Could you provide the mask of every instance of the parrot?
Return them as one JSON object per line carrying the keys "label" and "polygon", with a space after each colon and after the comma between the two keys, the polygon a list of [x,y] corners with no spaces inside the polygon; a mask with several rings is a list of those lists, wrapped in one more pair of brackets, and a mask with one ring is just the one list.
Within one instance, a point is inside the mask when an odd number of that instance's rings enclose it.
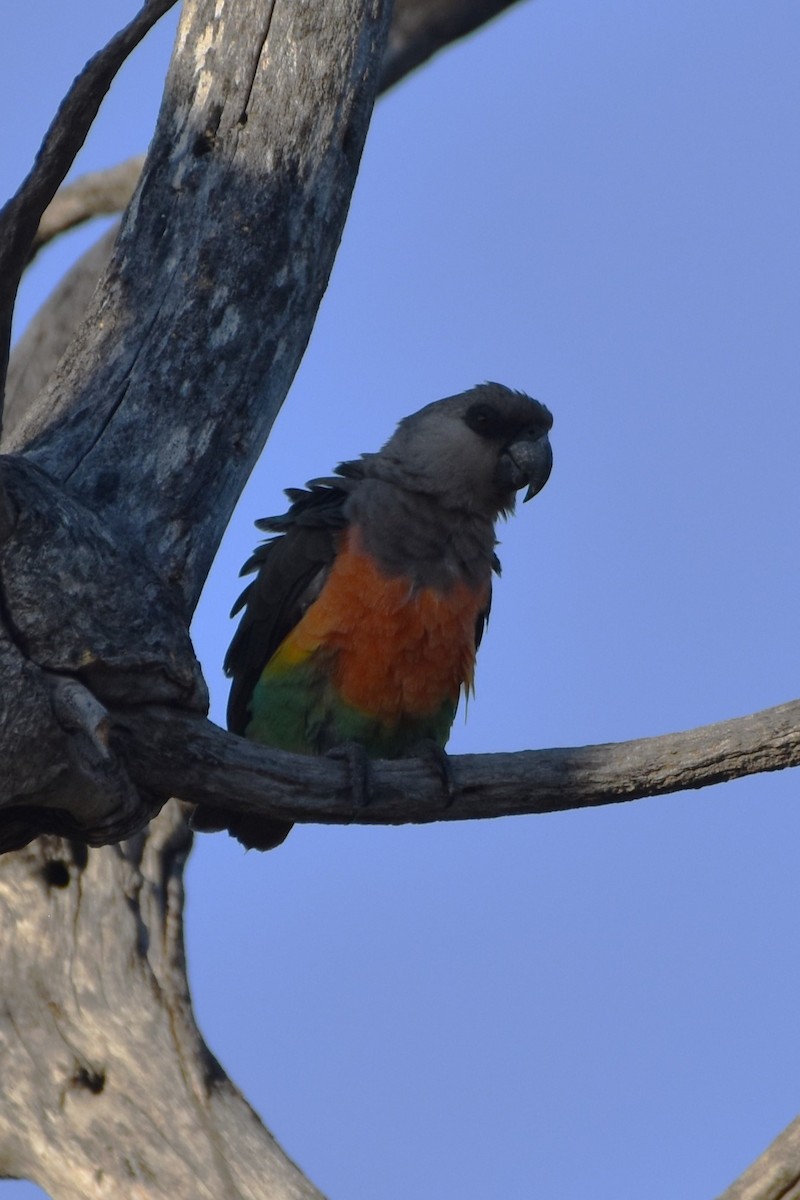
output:
{"label": "parrot", "polygon": [[[472,692],[476,653],[489,615],[493,574],[500,574],[495,525],[514,510],[517,491],[526,486],[526,502],[543,489],[552,469],[550,410],[526,394],[491,381],[432,403],[403,419],[381,450],[338,465],[333,475],[287,491],[288,512],[255,523],[272,536],[244,564],[241,575],[255,574],[230,613],[242,614],[223,666],[232,681],[227,714],[229,730],[270,747],[310,755],[334,754],[352,746],[369,759],[424,756],[426,749],[442,758],[461,695]],[[293,824],[287,820],[239,816],[199,805],[191,822],[195,830],[227,829],[248,848],[270,849],[284,841]]]}

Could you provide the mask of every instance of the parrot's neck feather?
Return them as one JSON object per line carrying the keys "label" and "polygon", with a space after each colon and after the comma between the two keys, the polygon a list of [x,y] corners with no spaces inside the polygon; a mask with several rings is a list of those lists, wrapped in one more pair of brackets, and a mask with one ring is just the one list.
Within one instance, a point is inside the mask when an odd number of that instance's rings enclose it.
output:
{"label": "parrot's neck feather", "polygon": [[437,497],[413,491],[383,479],[366,478],[348,498],[345,509],[349,522],[357,527],[364,547],[387,574],[410,578],[416,586],[448,590],[459,582],[476,588],[489,582],[495,561],[494,549],[496,544],[493,520],[488,516],[444,506]]}

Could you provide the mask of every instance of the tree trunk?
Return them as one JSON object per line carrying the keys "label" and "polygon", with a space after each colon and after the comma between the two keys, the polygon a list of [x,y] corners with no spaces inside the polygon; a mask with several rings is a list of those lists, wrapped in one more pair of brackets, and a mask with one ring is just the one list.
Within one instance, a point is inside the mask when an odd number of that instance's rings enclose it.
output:
{"label": "tree trunk", "polygon": [[14,845],[43,830],[68,830],[82,841],[46,837],[1,860],[3,1016],[0,1020],[0,1176],[30,1178],[57,1197],[311,1197],[319,1194],[291,1164],[204,1046],[193,1022],[183,959],[181,870],[192,839],[176,801],[168,805],[146,833],[115,846],[89,852],[84,842],[115,840],[142,826],[167,797],[134,788],[110,740],[107,704],[146,705],[163,700],[188,710],[204,706],[204,690],[188,647],[187,624],[223,529],[299,363],[338,247],[375,94],[388,24],[384,0],[295,0],[293,4],[189,0],[185,7],[154,141],[108,272],[87,319],[47,391],[27,406],[7,443],[26,458],[6,460],[0,486],[0,693],[6,769],[0,795],[4,831]]}
{"label": "tree trunk", "polygon": [[[378,80],[389,18],[381,0],[297,0],[292,5],[188,0],[181,25],[156,134],[111,267],[80,332],[46,392],[20,406],[5,444],[27,458],[7,461],[1,485],[0,726],[8,749],[0,801],[7,844],[19,844],[41,830],[68,830],[82,840],[45,836],[0,861],[2,1016],[0,1020],[0,1176],[30,1178],[55,1196],[315,1197],[318,1193],[291,1164],[204,1046],[192,1018],[182,950],[182,870],[192,839],[177,801],[169,802],[145,833],[113,846],[90,851],[84,842],[118,840],[143,823],[165,798],[133,788],[122,761],[114,758],[106,703],[203,708],[203,688],[186,641],[186,625],[225,524],[300,360],[339,242]],[[53,142],[65,141],[56,117]]]}
{"label": "tree trunk", "polygon": [[321,1195],[286,1157],[206,1048],[194,1023],[186,980],[183,944],[183,868],[192,840],[177,802],[170,802],[145,834],[116,846],[90,851],[80,843],[45,837],[0,861],[0,971],[5,996],[0,1024],[0,1075],[4,1099],[0,1111],[0,1174],[28,1177],[60,1200],[86,1200],[91,1196],[188,1198],[317,1197]]}

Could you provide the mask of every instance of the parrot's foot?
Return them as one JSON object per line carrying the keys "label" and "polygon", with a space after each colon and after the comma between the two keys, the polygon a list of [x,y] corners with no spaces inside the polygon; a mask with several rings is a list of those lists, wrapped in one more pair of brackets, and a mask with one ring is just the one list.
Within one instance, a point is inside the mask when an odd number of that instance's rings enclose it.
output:
{"label": "parrot's foot", "polygon": [[326,752],[325,757],[345,761],[349,770],[350,791],[355,808],[363,808],[369,804],[371,792],[371,773],[370,760],[365,749],[359,742],[343,742]]}
{"label": "parrot's foot", "polygon": [[457,790],[453,766],[450,758],[444,749],[436,742],[431,739],[425,739],[415,747],[415,756],[431,762],[435,768],[440,779],[445,796],[445,806],[450,807],[456,798]]}

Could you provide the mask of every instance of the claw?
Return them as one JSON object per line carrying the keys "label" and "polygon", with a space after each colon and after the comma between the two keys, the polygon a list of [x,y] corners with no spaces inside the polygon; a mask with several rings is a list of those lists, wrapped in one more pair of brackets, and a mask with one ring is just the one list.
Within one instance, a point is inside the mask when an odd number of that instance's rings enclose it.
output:
{"label": "claw", "polygon": [[445,795],[445,807],[449,808],[453,803],[457,794],[457,787],[452,762],[444,748],[435,741],[426,739],[418,745],[416,749],[418,757],[431,761],[437,772]]}
{"label": "claw", "polygon": [[[349,787],[355,809],[368,807],[372,796],[372,775],[371,760],[362,744],[350,741],[341,743],[326,752],[325,757],[343,761],[347,764],[349,776]],[[449,808],[453,803],[457,794],[457,787],[451,759],[440,745],[431,739],[425,739],[415,745],[407,757],[415,757],[429,761],[434,768],[441,783],[445,799],[445,807]]]}
{"label": "claw", "polygon": [[349,778],[350,790],[355,808],[363,808],[369,804],[371,793],[371,771],[370,760],[362,744],[355,742],[344,742],[326,752],[325,756],[332,759],[345,761],[349,770]]}

